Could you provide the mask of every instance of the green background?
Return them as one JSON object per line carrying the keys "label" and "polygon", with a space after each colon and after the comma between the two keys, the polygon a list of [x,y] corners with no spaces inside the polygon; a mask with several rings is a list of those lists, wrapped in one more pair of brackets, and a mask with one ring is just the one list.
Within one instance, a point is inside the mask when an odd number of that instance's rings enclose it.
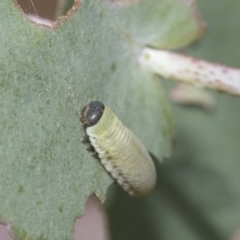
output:
{"label": "green background", "polygon": [[[217,107],[208,113],[199,109],[179,106],[172,104],[177,126],[177,141],[173,156],[162,164],[156,163],[158,171],[158,183],[156,188],[148,197],[141,199],[131,198],[122,191],[117,186],[113,186],[106,203],[113,240],[138,240],[143,239],[160,240],[173,240],[177,239],[190,240],[220,240],[229,239],[240,226],[240,99],[235,97],[208,91],[217,101]],[[200,0],[196,2],[204,20],[208,25],[206,33],[201,39],[186,50],[181,50],[182,53],[209,61],[216,62],[240,68],[240,2],[236,0],[220,0],[216,1]],[[174,83],[164,80],[165,87],[168,92],[174,87]]]}

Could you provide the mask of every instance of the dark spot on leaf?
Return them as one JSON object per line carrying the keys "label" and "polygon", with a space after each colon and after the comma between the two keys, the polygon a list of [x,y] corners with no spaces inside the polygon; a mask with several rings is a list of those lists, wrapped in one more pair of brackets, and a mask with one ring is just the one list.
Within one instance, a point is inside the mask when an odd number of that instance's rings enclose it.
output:
{"label": "dark spot on leaf", "polygon": [[31,165],[26,166],[31,170],[34,170],[35,168],[35,166]]}
{"label": "dark spot on leaf", "polygon": [[21,194],[24,192],[24,186],[20,185],[19,184],[18,193]]}
{"label": "dark spot on leaf", "polygon": [[60,205],[58,208],[59,212],[63,212],[63,205]]}
{"label": "dark spot on leaf", "polygon": [[111,71],[114,72],[115,72],[116,68],[116,64],[113,62],[111,66]]}
{"label": "dark spot on leaf", "polygon": [[36,204],[37,205],[39,206],[42,205],[42,201],[37,201]]}

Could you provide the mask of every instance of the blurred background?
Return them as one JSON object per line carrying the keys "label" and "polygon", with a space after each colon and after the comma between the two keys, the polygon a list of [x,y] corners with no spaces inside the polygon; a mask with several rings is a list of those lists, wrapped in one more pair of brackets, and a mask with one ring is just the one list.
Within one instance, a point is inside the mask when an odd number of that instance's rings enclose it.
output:
{"label": "blurred background", "polygon": [[40,18],[47,19],[52,21],[56,20],[59,16],[65,15],[68,10],[73,6],[74,2],[74,0],[50,0],[52,1],[44,0],[17,0],[16,2],[23,11],[25,14],[38,16]]}
{"label": "blurred background", "polygon": [[[176,119],[177,139],[172,158],[164,161],[160,164],[155,162],[158,173],[158,181],[156,189],[147,197],[138,199],[130,197],[115,184],[109,188],[107,200],[103,207],[93,196],[89,199],[86,210],[86,215],[77,221],[75,229],[75,240],[146,240],[173,240],[177,239],[188,240],[240,240],[240,99],[224,94],[208,91],[207,93],[214,101],[214,106],[207,110],[198,106],[183,106],[172,102],[172,108]],[[179,52],[205,60],[240,68],[240,0],[220,0],[216,1],[198,0],[197,6],[208,26],[206,33],[199,41],[188,48]],[[23,12],[31,17],[41,18],[53,21],[68,11],[73,4],[73,0],[17,0],[19,5]],[[176,84],[167,80],[162,80],[168,95],[175,88]],[[12,239],[7,233],[7,227],[0,225],[0,239],[7,240]]]}

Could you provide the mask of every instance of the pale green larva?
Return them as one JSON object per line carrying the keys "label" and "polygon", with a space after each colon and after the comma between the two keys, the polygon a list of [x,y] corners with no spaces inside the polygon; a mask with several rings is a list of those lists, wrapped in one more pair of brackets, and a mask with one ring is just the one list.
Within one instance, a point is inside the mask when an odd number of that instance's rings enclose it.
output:
{"label": "pale green larva", "polygon": [[112,111],[102,103],[98,101],[93,101],[84,107],[82,111],[81,120],[85,128],[86,134],[83,140],[84,142],[89,141],[101,162],[105,168],[111,175],[130,195],[141,196],[148,194],[154,187],[156,182],[156,171],[152,160],[148,152],[138,139],[133,134],[130,130],[126,128]]}

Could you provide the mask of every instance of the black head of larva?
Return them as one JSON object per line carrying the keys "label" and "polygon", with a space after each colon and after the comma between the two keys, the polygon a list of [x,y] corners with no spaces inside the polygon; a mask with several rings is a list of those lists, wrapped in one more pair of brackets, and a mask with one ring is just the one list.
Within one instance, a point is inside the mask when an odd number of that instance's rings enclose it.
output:
{"label": "black head of larva", "polygon": [[103,103],[99,101],[93,101],[91,102],[83,108],[81,115],[81,121],[82,121],[84,126],[87,127],[89,127],[95,125],[100,119],[101,118],[105,107]]}

